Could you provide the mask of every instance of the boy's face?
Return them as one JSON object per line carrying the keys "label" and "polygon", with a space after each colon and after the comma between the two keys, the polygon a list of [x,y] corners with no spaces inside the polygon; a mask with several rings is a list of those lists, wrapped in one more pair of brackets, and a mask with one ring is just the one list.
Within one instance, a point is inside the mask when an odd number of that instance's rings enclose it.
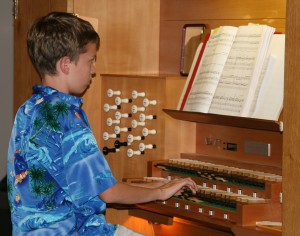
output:
{"label": "boy's face", "polygon": [[96,44],[92,43],[88,43],[86,47],[87,51],[86,52],[79,55],[79,57],[77,61],[71,62],[71,66],[70,75],[68,79],[68,83],[69,93],[72,94],[76,95],[80,95],[88,88],[90,84],[92,79],[92,75],[96,73],[95,67],[95,63],[96,55],[97,51]]}

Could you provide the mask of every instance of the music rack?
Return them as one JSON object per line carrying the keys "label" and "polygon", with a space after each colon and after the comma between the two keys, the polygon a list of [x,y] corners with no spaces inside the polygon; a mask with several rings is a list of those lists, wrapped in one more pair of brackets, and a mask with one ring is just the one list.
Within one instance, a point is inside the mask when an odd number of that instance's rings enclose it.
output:
{"label": "music rack", "polygon": [[250,129],[261,130],[271,131],[278,132],[283,132],[283,122],[279,121],[272,121],[268,120],[256,119],[245,117],[241,117],[221,115],[213,114],[201,113],[197,112],[183,111],[168,109],[163,109],[163,111],[172,117],[179,120],[209,124],[216,124],[220,125],[237,127]]}

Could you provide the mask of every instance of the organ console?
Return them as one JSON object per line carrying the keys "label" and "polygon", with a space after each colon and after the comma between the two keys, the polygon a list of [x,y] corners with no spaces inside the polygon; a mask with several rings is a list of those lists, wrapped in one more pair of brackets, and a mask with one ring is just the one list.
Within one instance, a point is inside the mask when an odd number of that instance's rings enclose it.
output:
{"label": "organ console", "polygon": [[[137,208],[145,213],[140,217],[156,221],[146,214],[150,213],[172,218],[176,217],[182,219],[217,230],[217,233],[210,233],[202,235],[280,235],[278,231],[272,231],[267,233],[256,227],[259,222],[281,222],[282,185],[281,166],[281,142],[282,136],[280,122],[273,122],[244,118],[222,117],[218,118],[214,115],[188,114],[196,117],[184,117],[185,120],[196,119],[197,123],[196,153],[181,153],[179,158],[173,158],[161,160],[148,161],[148,176],[137,181],[152,181],[163,180],[167,181],[174,178],[191,177],[197,184],[199,188],[195,196],[187,188],[179,195],[164,201],[157,201],[144,204],[137,204]],[[227,123],[226,119],[232,119],[228,124],[220,126],[215,124],[211,124],[206,119],[211,120],[215,118]],[[240,229],[253,229],[248,234],[243,230],[240,233]],[[180,112],[175,111],[175,116],[181,116]],[[134,210],[130,210],[134,216]],[[174,116],[173,111],[169,113]],[[265,124],[265,128],[260,127]]]}
{"label": "organ console", "polygon": [[[161,93],[152,93],[161,90],[157,83],[165,80],[154,79],[156,83],[152,83],[152,78],[142,78],[150,81],[144,84],[156,85],[155,89],[143,88],[140,82],[140,78],[106,76],[103,81],[107,81],[104,87],[110,87],[115,91],[122,91],[122,97],[129,97],[132,90],[132,103],[124,104],[118,109],[114,103],[114,98],[102,95],[107,112],[102,112],[103,120],[109,121],[102,128],[104,152],[111,166],[119,167],[120,161],[129,160],[122,170],[118,168],[115,174],[132,182],[164,180],[168,181],[173,178],[191,177],[197,183],[199,190],[195,196],[186,189],[179,195],[163,201],[157,201],[131,206],[128,210],[129,215],[139,217],[152,222],[151,227],[155,236],[180,236],[185,234],[191,236],[195,235],[208,236],[250,236],[281,235],[280,231],[262,229],[266,221],[275,226],[281,223],[282,185],[282,139],[283,125],[281,121],[271,121],[248,118],[217,115],[163,109],[164,101]],[[120,79],[128,80],[135,90],[120,87]],[[142,173],[134,171],[138,165],[143,169]],[[185,122],[193,122],[192,127],[185,124],[181,126]],[[189,133],[181,129],[188,126]],[[177,143],[185,137],[184,144]],[[131,127],[130,133],[119,133],[129,131]],[[127,209],[125,205],[120,208]],[[115,120],[111,119],[115,114]]]}
{"label": "organ console", "polygon": [[254,170],[247,169],[190,159],[170,159],[167,161],[157,161],[151,162],[151,168],[160,169],[160,176],[167,179],[186,177],[192,177],[198,185],[198,192],[194,196],[190,191],[186,190],[180,195],[165,201],[156,201],[152,206],[173,214],[177,216],[182,215],[196,220],[209,221],[210,223],[214,222],[219,225],[228,226],[232,223],[244,226],[255,225],[256,222],[265,220],[274,221],[280,221],[280,197],[282,177],[277,174]]}

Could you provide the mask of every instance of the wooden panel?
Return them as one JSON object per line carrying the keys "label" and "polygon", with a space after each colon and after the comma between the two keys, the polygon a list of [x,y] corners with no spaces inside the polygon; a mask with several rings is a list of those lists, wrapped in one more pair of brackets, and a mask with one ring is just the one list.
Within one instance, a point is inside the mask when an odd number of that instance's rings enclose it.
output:
{"label": "wooden panel", "polygon": [[202,224],[197,223],[185,220],[179,218],[175,218],[174,221],[173,225],[168,226],[168,225],[155,224],[153,225],[154,231],[156,236],[180,236],[187,235],[192,236],[196,235],[207,236],[232,236],[234,235],[230,232],[223,230],[219,229],[214,229],[206,226]]}
{"label": "wooden panel", "polygon": [[285,19],[263,19],[241,20],[233,20],[229,19],[217,20],[212,20],[202,19],[204,20],[186,21],[161,21],[160,46],[160,62],[159,69],[160,73],[171,74],[179,74],[180,70],[181,45],[182,43],[182,29],[185,24],[206,24],[207,28],[207,32],[211,29],[218,27],[222,25],[231,25],[236,26],[248,24],[249,22],[261,24],[266,24],[272,26],[276,28],[278,32],[285,32]]}
{"label": "wooden panel", "polygon": [[227,126],[243,128],[250,129],[270,131],[276,132],[280,132],[282,128],[282,122],[267,120],[257,119],[245,117],[230,116],[214,114],[196,112],[184,111],[176,110],[164,109],[165,112],[171,116],[176,119],[194,122],[205,124],[214,124],[222,126]]}
{"label": "wooden panel", "polygon": [[108,222],[114,224],[120,224],[135,230],[136,231],[148,236],[155,236],[154,232],[153,231],[152,223],[147,220],[128,215],[128,210],[117,210],[112,208],[108,208],[105,215]]}
{"label": "wooden panel", "polygon": [[[106,93],[108,89],[117,90],[121,91],[120,98],[131,98],[131,94],[133,90],[146,93],[146,98],[157,101],[157,105],[153,105],[146,108],[145,112],[139,112],[130,118],[123,118],[118,127],[131,127],[131,121],[134,119],[139,121],[139,114],[143,113],[146,115],[157,115],[157,119],[146,121],[145,127],[150,130],[155,129],[158,134],[146,136],[145,141],[135,141],[130,147],[121,147],[119,153],[108,153],[107,158],[113,171],[119,180],[125,177],[141,177],[147,175],[146,161],[179,157],[181,152],[195,152],[196,128],[196,123],[186,122],[174,119],[163,112],[163,108],[167,107],[175,109],[177,105],[180,95],[177,91],[181,91],[186,80],[177,77],[151,76],[102,75],[102,82],[101,105],[97,107],[98,110],[89,110],[96,118],[92,123],[99,123],[99,118],[101,121],[101,131],[100,135],[97,124],[97,138],[101,149],[105,146],[113,149],[115,140],[119,140],[126,143],[128,134],[136,136],[142,136],[142,127],[138,127],[127,133],[121,133],[121,137],[117,139],[110,139],[106,141],[101,138],[104,131],[113,134],[115,125],[110,127],[105,124],[108,117],[115,119],[115,111],[104,112],[103,108],[103,104],[115,105],[115,100],[116,96],[109,98]],[[127,149],[130,148],[137,151],[140,142],[147,144],[153,144],[158,145],[156,149],[145,151],[145,155],[129,157],[127,155]],[[122,104],[120,111],[123,113],[132,113],[131,110],[132,105],[143,106],[143,98],[138,98],[130,104]],[[94,93],[97,102],[99,105],[99,91],[98,94]]]}
{"label": "wooden panel", "polygon": [[[282,134],[280,133],[265,131],[247,129],[241,128],[220,126],[216,125],[202,124],[198,123],[197,126],[197,136],[196,147],[197,153],[212,156],[222,157],[222,158],[234,160],[238,162],[254,163],[257,165],[266,165],[278,167],[281,167],[282,163]],[[270,156],[250,154],[246,153],[245,148],[246,142],[255,142],[269,144],[270,146]],[[237,151],[226,150],[226,143],[233,143],[237,145]],[[211,144],[206,144],[206,140],[207,138],[211,140]]]}
{"label": "wooden panel", "polygon": [[195,24],[199,23],[207,25],[208,30],[223,25],[231,25],[235,26],[244,25],[250,23],[266,24],[274,27],[281,32],[285,32],[285,1],[279,0],[270,1],[266,0],[260,1],[259,0],[242,2],[238,0],[232,0],[228,1],[216,0],[211,1],[197,0],[180,1],[162,0],[161,2],[160,43],[159,56],[160,60],[159,69],[160,73],[179,74],[180,70],[180,60],[182,37],[182,29],[185,24]]}
{"label": "wooden panel", "polygon": [[[155,235],[159,235],[163,236],[168,235],[174,235],[178,236],[185,235],[192,235],[215,236],[228,236],[233,234],[230,231],[231,223],[223,220],[211,219],[208,217],[204,217],[197,213],[186,211],[179,210],[165,205],[151,202],[151,203],[140,205],[137,207],[146,211],[151,211],[157,213],[163,214],[167,216],[173,216],[173,225],[157,225],[159,226],[153,225],[155,231]],[[216,224],[217,221],[220,224]],[[186,232],[183,234],[184,230]],[[178,224],[175,223],[182,223]]]}
{"label": "wooden panel", "polygon": [[44,15],[52,11],[67,11],[67,0],[62,1],[60,0],[44,0],[40,1],[36,0],[28,1],[23,0],[19,0],[19,13],[17,18],[14,22],[14,65],[14,114],[20,106],[25,100],[31,96],[32,92],[32,86],[40,83],[40,78],[34,67],[31,62],[27,53],[27,46],[26,44],[27,32],[30,26],[35,19]]}
{"label": "wooden panel", "polygon": [[285,18],[285,1],[281,0],[247,0],[243,1],[237,0],[229,0],[225,1],[221,0],[210,0],[209,2],[205,0],[187,0],[183,1],[179,0],[161,0],[161,14],[162,12],[161,20],[187,20],[210,19],[259,19],[270,18]]}
{"label": "wooden panel", "polygon": [[299,95],[300,91],[299,81],[300,75],[300,64],[299,60],[300,56],[300,52],[297,48],[300,43],[299,21],[300,13],[300,2],[297,0],[287,0],[287,23],[285,65],[285,76],[284,113],[284,122],[283,147],[283,177],[284,181],[283,186],[283,236],[294,236],[299,235],[300,229],[299,221],[300,211],[299,199],[300,191],[300,186],[298,182],[300,174],[300,144],[299,146],[300,138],[300,99]]}
{"label": "wooden panel", "polygon": [[[164,117],[165,115],[162,111],[165,99],[165,79],[160,77],[146,77],[133,76],[129,77],[123,76],[106,76],[104,75],[102,79],[102,109],[102,119],[101,130],[110,134],[115,134],[114,130],[115,126],[131,128],[131,121],[135,120],[139,122],[139,115],[142,113],[146,115],[156,115],[157,119],[145,121],[145,126],[140,126],[136,128],[132,128],[132,131],[126,132],[121,132],[120,138],[113,138],[106,141],[102,139],[100,143],[101,150],[104,146],[112,149],[116,140],[123,142],[127,142],[127,138],[129,134],[136,136],[143,136],[142,129],[145,127],[150,130],[155,129],[157,134],[146,136],[145,140],[135,141],[128,147],[121,147],[119,153],[109,153],[106,157],[116,178],[120,180],[124,177],[137,177],[146,176],[146,167],[145,163],[149,160],[161,159],[164,155]],[[115,114],[117,110],[111,110],[107,112],[103,112],[103,104],[115,105],[115,101],[116,95],[112,97],[108,97],[106,91],[110,89],[121,92],[120,98],[124,99],[126,98],[131,99],[133,90],[140,92],[145,92],[145,97],[139,97],[136,99],[132,99],[132,103],[125,104],[121,104],[120,112],[132,114],[132,117],[121,119],[121,123],[117,125],[107,126],[106,122],[107,118],[111,118],[115,120]],[[158,148],[150,150],[145,150],[145,154],[140,156],[135,155],[130,158],[127,155],[127,149],[139,150],[139,143],[150,144],[155,144]],[[157,105],[149,105],[146,109],[143,105],[143,99],[146,98],[157,101]],[[145,108],[145,112],[132,113],[131,108],[134,105]]]}
{"label": "wooden panel", "polygon": [[[196,148],[196,123],[192,122],[188,122],[181,120],[177,120],[168,115],[165,115],[165,129],[164,133],[165,137],[165,153],[164,157],[167,159],[174,158],[180,158],[180,153],[185,152],[195,152]],[[166,95],[165,108],[176,109],[184,86],[186,79],[181,77],[166,77]]]}
{"label": "wooden panel", "polygon": [[104,73],[145,73],[149,74],[158,72],[159,27],[159,0],[145,0],[141,1],[127,0],[128,1],[120,0],[74,0],[74,12],[80,15],[97,18],[99,21],[99,31],[101,39],[101,48],[98,57],[101,62],[99,72]]}
{"label": "wooden panel", "polygon": [[279,236],[283,234],[281,232],[276,230],[275,228],[274,230],[268,229],[260,229],[256,227],[249,227],[233,226],[232,228],[232,232],[233,232],[235,236]]}

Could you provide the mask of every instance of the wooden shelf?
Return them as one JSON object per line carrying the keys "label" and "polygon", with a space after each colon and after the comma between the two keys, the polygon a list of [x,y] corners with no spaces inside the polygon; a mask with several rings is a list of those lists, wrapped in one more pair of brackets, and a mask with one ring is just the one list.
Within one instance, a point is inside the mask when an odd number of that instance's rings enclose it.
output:
{"label": "wooden shelf", "polygon": [[260,228],[254,226],[250,227],[246,227],[235,225],[233,225],[231,229],[235,236],[281,236],[282,234],[282,232],[275,230],[260,229]]}
{"label": "wooden shelf", "polygon": [[274,121],[258,119],[241,117],[230,116],[211,114],[183,111],[173,110],[167,109],[163,109],[163,111],[172,117],[179,120],[201,123],[220,125],[225,126],[229,126],[243,128],[261,130],[277,132],[283,132],[283,123],[278,121]]}

